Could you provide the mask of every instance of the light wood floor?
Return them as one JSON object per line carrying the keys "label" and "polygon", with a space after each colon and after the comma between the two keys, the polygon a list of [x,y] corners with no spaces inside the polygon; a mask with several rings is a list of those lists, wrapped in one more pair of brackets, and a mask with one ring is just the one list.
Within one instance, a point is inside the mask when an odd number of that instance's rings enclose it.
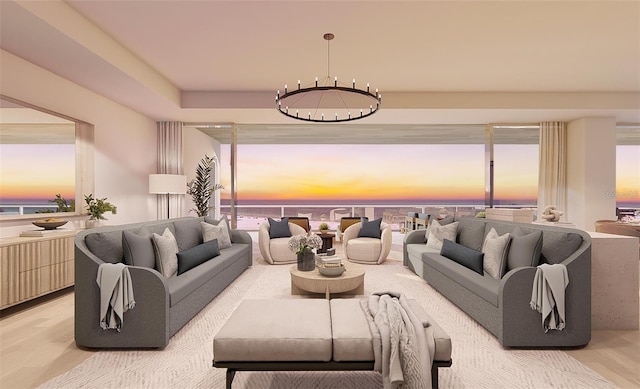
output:
{"label": "light wood floor", "polygon": [[[52,378],[69,370],[91,356],[94,352],[79,349],[75,346],[73,329],[74,303],[72,289],[67,289],[48,298],[4,310],[0,319],[0,388],[34,388]],[[640,331],[592,331],[592,339],[589,345],[583,349],[566,351],[572,356],[621,388],[640,388]]]}

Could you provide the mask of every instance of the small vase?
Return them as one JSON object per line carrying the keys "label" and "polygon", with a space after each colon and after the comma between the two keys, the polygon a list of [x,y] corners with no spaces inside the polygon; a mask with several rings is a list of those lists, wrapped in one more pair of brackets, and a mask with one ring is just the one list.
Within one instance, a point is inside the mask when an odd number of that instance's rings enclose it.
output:
{"label": "small vase", "polygon": [[315,255],[310,247],[305,247],[301,253],[297,254],[297,269],[300,271],[311,271],[315,269]]}
{"label": "small vase", "polygon": [[87,219],[85,223],[85,228],[90,229],[99,227],[103,225],[102,221],[97,219]]}

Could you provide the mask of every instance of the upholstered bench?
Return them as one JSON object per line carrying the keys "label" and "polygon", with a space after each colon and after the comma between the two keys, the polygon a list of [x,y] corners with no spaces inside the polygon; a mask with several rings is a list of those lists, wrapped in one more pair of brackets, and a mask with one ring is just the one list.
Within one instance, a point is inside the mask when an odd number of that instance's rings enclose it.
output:
{"label": "upholstered bench", "polygon": [[[244,300],[215,336],[213,342],[213,367],[226,369],[226,387],[230,389],[236,371],[317,371],[340,370],[374,370],[374,353],[371,335],[366,317],[357,299],[282,299],[278,300]],[[431,374],[433,388],[438,387],[438,367],[451,367],[451,340],[441,327],[431,319],[415,300],[410,300],[412,310],[421,320],[431,322],[435,339],[435,351]]]}

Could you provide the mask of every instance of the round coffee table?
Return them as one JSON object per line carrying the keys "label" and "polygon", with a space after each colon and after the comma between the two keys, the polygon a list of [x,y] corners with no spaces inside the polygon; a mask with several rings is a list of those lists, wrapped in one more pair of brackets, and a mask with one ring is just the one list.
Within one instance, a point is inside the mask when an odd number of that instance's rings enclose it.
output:
{"label": "round coffee table", "polygon": [[299,271],[296,265],[291,268],[291,295],[305,295],[317,293],[324,293],[326,299],[329,299],[331,293],[341,293],[357,295],[364,295],[364,286],[365,266],[348,262],[344,262],[345,270],[340,276],[334,277],[327,277],[320,274],[317,268],[312,271]]}

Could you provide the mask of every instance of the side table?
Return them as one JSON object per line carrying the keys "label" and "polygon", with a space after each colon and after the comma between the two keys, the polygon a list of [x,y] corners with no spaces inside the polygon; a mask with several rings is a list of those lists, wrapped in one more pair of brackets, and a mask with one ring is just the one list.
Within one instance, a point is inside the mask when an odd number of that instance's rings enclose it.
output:
{"label": "side table", "polygon": [[316,251],[318,252],[316,253],[326,253],[328,249],[332,248],[333,246],[333,239],[336,235],[332,233],[321,233],[317,235],[322,239],[322,247]]}

